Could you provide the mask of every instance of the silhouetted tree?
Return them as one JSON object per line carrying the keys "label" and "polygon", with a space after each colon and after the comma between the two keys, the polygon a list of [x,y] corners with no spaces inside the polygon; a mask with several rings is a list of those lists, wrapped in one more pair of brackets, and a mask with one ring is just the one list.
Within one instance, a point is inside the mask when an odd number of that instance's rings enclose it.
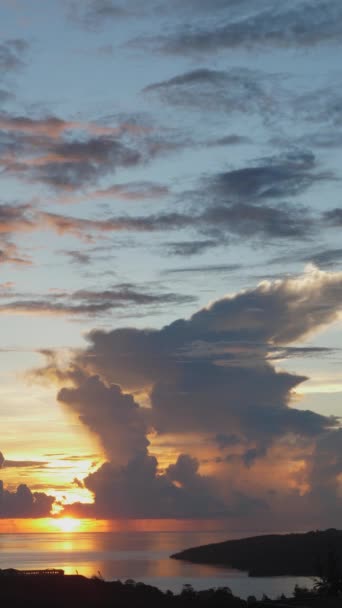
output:
{"label": "silhouetted tree", "polygon": [[314,588],[320,595],[337,596],[342,594],[342,569],[337,555],[335,551],[331,549],[324,564],[321,560],[318,566],[318,576],[315,580]]}

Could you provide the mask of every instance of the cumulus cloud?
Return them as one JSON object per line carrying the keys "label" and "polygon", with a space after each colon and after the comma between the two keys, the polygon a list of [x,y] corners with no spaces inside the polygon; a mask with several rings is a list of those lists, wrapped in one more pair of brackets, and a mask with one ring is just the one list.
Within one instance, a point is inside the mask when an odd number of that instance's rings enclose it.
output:
{"label": "cumulus cloud", "polygon": [[27,518],[48,517],[55,499],[53,497],[41,492],[33,492],[24,484],[20,484],[15,491],[12,492],[4,488],[2,480],[0,482],[0,518]]}
{"label": "cumulus cloud", "polygon": [[[148,430],[141,409],[130,394],[124,394],[118,385],[105,385],[98,376],[87,376],[76,371],[72,378],[75,386],[69,388],[65,387],[60,390],[57,397],[59,401],[65,404],[78,413],[81,421],[99,436],[107,457],[111,460],[118,463],[125,463],[137,454],[144,451],[148,444],[146,437]],[[93,409],[96,402],[97,407]]]}
{"label": "cumulus cloud", "polygon": [[[37,376],[55,379],[61,387],[57,398],[79,415],[89,429],[99,437],[109,461],[84,480],[85,486],[94,493],[95,503],[93,507],[72,506],[71,511],[79,513],[97,513],[103,516],[123,514],[125,508],[130,516],[193,516],[235,514],[237,505],[244,505],[247,514],[265,506],[263,498],[240,487],[233,487],[227,496],[215,475],[204,476],[197,458],[185,451],[163,471],[159,470],[157,460],[153,453],[153,429],[157,437],[182,436],[183,446],[195,434],[208,445],[218,466],[254,468],[259,461],[267,461],[269,452],[282,445],[289,450],[303,450],[306,445],[317,450],[322,437],[328,435],[335,439],[339,434],[339,421],[334,417],[295,408],[291,402],[293,391],[306,377],[275,369],[272,360],[277,354],[296,348],[295,343],[337,319],[341,311],[342,274],[324,272],[312,268],[302,276],[261,283],[258,287],[225,297],[200,310],[188,319],[179,319],[159,330],[126,328],[109,331],[94,330],[87,335],[88,347],[74,352],[68,367],[60,367],[53,353],[47,353],[49,360],[47,367],[37,371]],[[306,479],[311,491],[314,487],[307,468]]]}
{"label": "cumulus cloud", "polygon": [[[94,494],[94,505],[73,504],[66,507],[65,513],[80,516],[118,517],[133,518],[182,518],[219,517],[227,514],[227,509],[215,490],[217,485],[214,479],[200,475],[197,471],[199,463],[187,455],[180,455],[175,464],[163,474],[157,474],[157,458],[143,453],[130,461],[126,466],[117,466],[112,463],[105,463],[98,470],[86,477],[84,481],[85,487]],[[192,469],[188,462],[194,462]]]}

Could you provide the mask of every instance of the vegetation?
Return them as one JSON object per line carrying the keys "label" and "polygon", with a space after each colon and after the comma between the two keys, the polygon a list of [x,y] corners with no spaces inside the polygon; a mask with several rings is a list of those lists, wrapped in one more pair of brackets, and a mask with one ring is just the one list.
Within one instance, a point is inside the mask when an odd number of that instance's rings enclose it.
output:
{"label": "vegetation", "polygon": [[331,529],[324,531],[309,532],[305,534],[269,535],[229,541],[188,549],[170,557],[197,563],[203,563],[227,566],[248,572],[250,576],[279,576],[283,575],[296,576],[329,576],[327,570],[323,571],[319,564],[326,564],[330,553],[333,552],[336,561],[342,560],[342,531]]}
{"label": "vegetation", "polygon": [[260,600],[251,595],[246,601],[234,596],[228,587],[213,588],[202,591],[195,591],[191,585],[184,585],[182,592],[178,594],[174,594],[170,591],[163,592],[154,587],[129,579],[125,582],[116,581],[106,582],[101,575],[88,578],[78,575],[54,576],[43,574],[33,574],[21,575],[17,570],[14,575],[9,574],[0,577],[0,605],[5,607],[10,606],[17,608],[133,608],[219,608],[246,608],[252,606],[256,608],[288,607],[299,608],[341,608],[342,602],[342,596],[339,591],[335,597],[320,588],[314,592],[296,586],[293,599],[282,596],[276,600],[271,600],[265,596]]}
{"label": "vegetation", "polygon": [[151,608],[185,608],[189,606],[193,608],[246,608],[246,602],[233,596],[229,588],[225,587],[196,592],[190,585],[186,585],[180,594],[174,595],[170,590],[165,593],[154,587],[128,579],[125,583],[119,581],[107,582],[98,576],[89,579],[79,575],[74,575],[57,577],[47,576],[15,576],[4,576],[0,578],[0,606],[13,606],[17,608],[120,608],[146,607]]}

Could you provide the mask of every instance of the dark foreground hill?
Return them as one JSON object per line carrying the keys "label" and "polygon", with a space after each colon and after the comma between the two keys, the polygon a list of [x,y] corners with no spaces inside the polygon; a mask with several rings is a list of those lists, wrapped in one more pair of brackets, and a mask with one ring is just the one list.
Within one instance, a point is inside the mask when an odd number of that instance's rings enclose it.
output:
{"label": "dark foreground hill", "polygon": [[98,578],[88,578],[78,575],[61,575],[49,576],[47,570],[44,574],[24,575],[18,571],[7,571],[6,575],[0,573],[0,608],[147,608],[246,608],[246,602],[233,596],[228,588],[196,592],[190,586],[185,588],[181,594],[175,595],[170,592],[165,593],[154,587],[128,580],[125,584],[119,581],[108,582]]}
{"label": "dark foreground hill", "polygon": [[88,578],[77,575],[62,575],[50,576],[37,572],[33,575],[24,575],[18,571],[0,571],[0,606],[4,608],[183,608],[246,608],[252,606],[256,608],[341,608],[341,597],[320,597],[314,593],[305,593],[302,597],[281,599],[272,601],[268,599],[257,601],[251,597],[249,602],[233,596],[228,587],[210,589],[203,591],[196,591],[189,585],[185,585],[183,591],[176,595],[169,591],[163,592],[154,587],[130,580],[123,583],[119,581],[108,582],[98,578]]}
{"label": "dark foreground hill", "polygon": [[332,554],[342,565],[342,531],[330,529],[325,531],[310,532],[303,534],[273,535],[260,536],[237,540],[232,540],[188,549],[170,556],[174,559],[183,560],[190,562],[226,566],[248,572],[250,576],[275,576],[280,575],[307,576],[316,576],[322,574]]}

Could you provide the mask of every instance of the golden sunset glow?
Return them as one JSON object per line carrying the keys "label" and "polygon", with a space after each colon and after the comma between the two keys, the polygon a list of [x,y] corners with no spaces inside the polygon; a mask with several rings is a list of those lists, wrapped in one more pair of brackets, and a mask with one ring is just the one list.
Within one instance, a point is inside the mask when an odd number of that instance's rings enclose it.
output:
{"label": "golden sunset glow", "polygon": [[69,518],[71,517],[64,517],[66,518],[61,518],[56,520],[56,525],[60,530],[62,532],[73,532],[79,529],[81,523],[79,519]]}

